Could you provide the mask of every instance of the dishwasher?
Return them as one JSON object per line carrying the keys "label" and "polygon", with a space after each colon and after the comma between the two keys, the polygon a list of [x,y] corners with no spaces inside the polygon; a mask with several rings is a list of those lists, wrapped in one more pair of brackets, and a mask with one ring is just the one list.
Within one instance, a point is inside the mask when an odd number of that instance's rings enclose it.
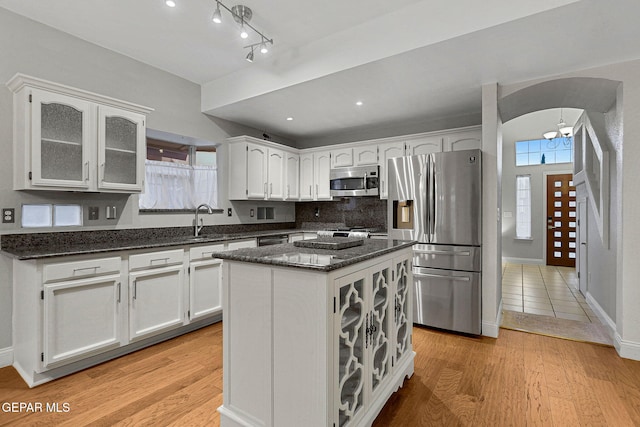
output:
{"label": "dishwasher", "polygon": [[288,237],[287,233],[282,235],[274,235],[258,237],[257,240],[257,247],[264,246],[275,245],[284,243],[288,243]]}

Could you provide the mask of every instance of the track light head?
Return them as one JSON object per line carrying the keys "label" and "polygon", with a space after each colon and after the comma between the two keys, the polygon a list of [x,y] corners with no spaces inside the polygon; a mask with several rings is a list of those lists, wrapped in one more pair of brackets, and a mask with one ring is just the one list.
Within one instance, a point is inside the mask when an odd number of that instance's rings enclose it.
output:
{"label": "track light head", "polygon": [[263,55],[264,54],[268,53],[269,50],[266,43],[264,42],[262,42],[260,46],[260,51]]}
{"label": "track light head", "polygon": [[176,7],[176,4],[174,0],[166,0],[165,3],[168,7],[172,7],[170,8]]}
{"label": "track light head", "polygon": [[253,47],[250,52],[247,54],[246,59],[249,62],[253,62],[254,56],[254,52]]}
{"label": "track light head", "polygon": [[212,19],[214,23],[219,24],[223,21],[222,20],[219,3],[217,3],[216,9],[214,12]]}
{"label": "track light head", "polygon": [[243,40],[244,39],[248,38],[248,33],[244,25],[242,25],[240,32],[240,36]]}

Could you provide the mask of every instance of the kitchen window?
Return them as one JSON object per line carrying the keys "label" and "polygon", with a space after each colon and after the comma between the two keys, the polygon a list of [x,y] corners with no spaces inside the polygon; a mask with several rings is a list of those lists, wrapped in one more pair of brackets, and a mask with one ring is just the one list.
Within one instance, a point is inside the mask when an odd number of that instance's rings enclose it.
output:
{"label": "kitchen window", "polygon": [[180,144],[152,138],[147,138],[147,159],[145,163],[145,182],[144,191],[139,198],[139,210],[192,210],[202,203],[206,203],[215,208],[218,204],[217,179],[217,158],[216,147],[212,145],[200,146],[185,144]]}
{"label": "kitchen window", "polygon": [[516,166],[522,166],[563,163],[571,163],[573,160],[573,154],[574,144],[573,137],[564,137],[560,138],[555,138],[551,140],[542,139],[519,141],[515,143]]}
{"label": "kitchen window", "polygon": [[531,239],[531,179],[530,175],[518,175],[516,178],[516,239]]}

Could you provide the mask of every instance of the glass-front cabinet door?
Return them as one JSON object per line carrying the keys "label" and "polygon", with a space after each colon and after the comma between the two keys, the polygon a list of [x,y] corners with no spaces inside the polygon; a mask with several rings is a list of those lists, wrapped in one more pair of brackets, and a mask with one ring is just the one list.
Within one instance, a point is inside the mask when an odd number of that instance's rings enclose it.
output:
{"label": "glass-front cabinet door", "polygon": [[90,125],[91,103],[79,99],[59,94],[46,92],[34,89],[31,93],[31,104],[32,117],[31,126],[32,138],[31,177],[32,185],[37,186],[65,187],[82,189],[89,188],[91,184],[90,165],[90,152],[91,130]]}
{"label": "glass-front cabinet door", "polygon": [[145,136],[144,115],[104,106],[99,106],[98,114],[98,188],[103,189],[125,190],[130,191],[142,191],[143,187]]}
{"label": "glass-front cabinet door", "polygon": [[370,387],[372,395],[372,400],[386,378],[390,375],[392,354],[391,351],[391,340],[392,335],[389,309],[392,283],[391,276],[391,266],[387,263],[383,268],[373,272],[370,284],[371,293],[370,294],[373,305],[369,314],[369,322],[368,347],[371,354],[370,363],[370,374],[371,380]]}
{"label": "glass-front cabinet door", "polygon": [[406,258],[401,258],[393,260],[394,271],[393,276],[395,293],[394,298],[394,354],[394,363],[396,364],[411,348],[412,320],[411,307],[409,303],[411,301],[410,294],[412,290],[411,260]]}
{"label": "glass-front cabinet door", "polygon": [[365,365],[365,342],[369,319],[366,304],[366,275],[358,272],[338,279],[336,293],[337,304],[335,318],[335,325],[337,329],[337,342],[335,380],[335,402],[337,413],[337,427],[352,425],[353,421],[360,415],[365,403]]}

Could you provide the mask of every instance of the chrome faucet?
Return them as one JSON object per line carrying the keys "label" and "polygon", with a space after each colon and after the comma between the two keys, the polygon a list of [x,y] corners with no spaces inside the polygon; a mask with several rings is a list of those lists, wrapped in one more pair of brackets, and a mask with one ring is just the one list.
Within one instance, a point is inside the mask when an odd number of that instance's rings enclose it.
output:
{"label": "chrome faucet", "polygon": [[213,214],[213,208],[209,205],[205,203],[200,205],[195,209],[195,219],[194,236],[198,238],[199,234],[203,227],[203,219],[199,217],[199,210],[202,208],[207,208],[207,213],[209,214]]}

